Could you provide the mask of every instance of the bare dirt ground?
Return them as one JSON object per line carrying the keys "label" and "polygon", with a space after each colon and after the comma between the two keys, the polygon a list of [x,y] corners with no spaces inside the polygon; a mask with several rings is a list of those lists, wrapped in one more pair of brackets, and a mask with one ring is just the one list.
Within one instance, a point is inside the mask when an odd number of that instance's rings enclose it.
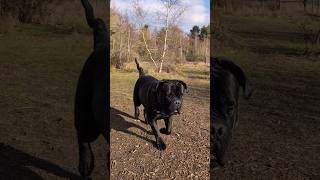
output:
{"label": "bare dirt ground", "polygon": [[[302,40],[292,33],[290,27],[282,27],[282,23],[271,20],[261,22],[257,19],[233,19],[233,36],[239,44],[217,48],[217,53],[234,60],[245,70],[257,89],[251,100],[240,102],[240,122],[234,133],[230,162],[226,167],[212,171],[211,178],[216,179],[319,179],[320,145],[320,107],[320,64],[319,57],[307,57],[292,52],[301,52],[300,45]],[[22,26],[10,35],[0,35],[0,179],[78,179],[77,167],[78,159],[75,131],[73,124],[73,104],[75,87],[82,65],[92,49],[92,36],[66,32],[64,30],[37,26]],[[149,127],[142,123],[133,120],[132,89],[135,81],[138,76],[136,72],[114,72],[111,87],[112,121],[111,139],[112,179],[197,179],[208,179],[209,143],[209,124],[207,111],[208,107],[208,83],[196,83],[202,81],[202,75],[189,70],[190,76],[185,80],[190,86],[190,93],[186,95],[183,113],[175,118],[172,136],[163,136],[168,146],[167,151],[159,152],[153,146],[154,138]],[[105,179],[106,145],[101,137],[94,144],[96,167],[93,175],[93,179]],[[261,34],[262,30],[272,32],[269,38]],[[247,22],[256,22],[254,28]],[[263,23],[265,28],[257,30]],[[253,31],[257,35],[250,39]],[[292,41],[297,43],[291,47]]]}
{"label": "bare dirt ground", "polygon": [[[184,69],[186,75],[193,78],[184,78],[189,87],[189,92],[184,98],[182,114],[174,117],[172,134],[168,136],[164,135],[162,136],[167,145],[166,151],[158,151],[154,145],[155,140],[151,130],[150,126],[136,120],[132,117],[133,113],[133,104],[132,97],[134,84],[138,77],[138,72],[134,70],[134,72],[112,71],[111,76],[111,174],[111,179],[209,179],[209,100],[210,100],[208,80],[195,79],[194,77],[203,77],[203,74],[209,75],[209,67],[204,71],[199,70],[196,66],[188,65],[190,67],[179,67],[179,69]],[[163,128],[164,124],[161,119],[159,126]],[[168,77],[164,75],[161,77],[170,78],[181,78],[183,77]],[[140,116],[140,120],[144,121],[144,117]],[[141,105],[140,109],[142,112],[143,108]]]}
{"label": "bare dirt ground", "polygon": [[[77,168],[78,164],[78,151],[73,116],[73,106],[76,83],[81,69],[92,48],[92,34],[80,34],[67,32],[63,29],[43,26],[25,25],[17,26],[14,32],[0,36],[0,140],[0,179],[6,180],[35,179],[80,179]],[[101,136],[93,145],[96,158],[96,167],[93,173],[93,179],[106,179],[106,144]]]}
{"label": "bare dirt ground", "polygon": [[[0,100],[0,179],[31,179],[80,179],[77,169],[78,163],[78,152],[73,118],[74,96],[76,84],[81,69],[92,48],[92,33],[76,33],[62,27],[53,27],[29,25],[18,25],[11,34],[0,34]],[[132,113],[132,90],[134,82],[138,76],[137,72],[127,73],[115,73],[112,85],[113,91],[111,91],[112,115],[112,179],[132,179],[133,175],[136,179],[169,178],[183,179],[188,178],[208,179],[209,155],[209,117],[208,113],[209,95],[209,68],[199,69],[191,66],[183,73],[187,74],[186,81],[190,88],[190,93],[186,96],[182,115],[175,117],[173,135],[163,137],[169,146],[165,152],[159,152],[153,145],[154,138],[149,127],[142,123],[133,121],[130,117]],[[96,166],[92,176],[93,179],[106,179],[106,143],[101,136],[93,145]]]}
{"label": "bare dirt ground", "polygon": [[316,55],[308,57],[302,55],[303,49],[303,39],[295,33],[297,20],[284,20],[280,18],[264,17],[244,17],[224,16],[223,20],[225,27],[230,32],[229,37],[236,43],[217,43],[215,50],[219,56],[223,56],[232,59],[246,71],[247,75],[256,87],[256,91],[250,101],[241,100],[240,105],[238,128],[234,130],[234,134],[229,163],[225,167],[212,170],[211,175],[212,179],[315,179],[320,179],[320,110],[319,106],[320,102],[320,58]]}

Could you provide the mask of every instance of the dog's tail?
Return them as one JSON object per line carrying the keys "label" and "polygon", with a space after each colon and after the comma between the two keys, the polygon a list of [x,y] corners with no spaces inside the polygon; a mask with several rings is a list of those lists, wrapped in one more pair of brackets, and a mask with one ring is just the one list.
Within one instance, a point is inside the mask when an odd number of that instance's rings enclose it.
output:
{"label": "dog's tail", "polygon": [[137,59],[135,57],[135,62],[138,70],[139,72],[139,77],[145,76],[144,70],[141,68],[139,64]]}
{"label": "dog's tail", "polygon": [[94,15],[94,11],[93,8],[88,0],[81,0],[82,6],[84,7],[85,11],[85,12],[87,23],[92,29],[94,26],[94,24],[96,19]]}

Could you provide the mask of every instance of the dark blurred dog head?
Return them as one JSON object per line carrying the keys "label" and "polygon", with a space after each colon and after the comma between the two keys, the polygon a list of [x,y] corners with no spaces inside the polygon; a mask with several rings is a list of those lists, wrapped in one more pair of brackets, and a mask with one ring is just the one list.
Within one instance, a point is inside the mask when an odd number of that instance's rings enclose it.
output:
{"label": "dark blurred dog head", "polygon": [[161,110],[165,115],[169,116],[171,115],[180,113],[182,105],[183,100],[183,96],[187,91],[187,87],[186,83],[180,80],[163,80],[159,81],[156,87],[157,95],[157,99],[163,109]]}
{"label": "dark blurred dog head", "polygon": [[236,124],[238,116],[238,101],[240,89],[242,89],[244,97],[248,98],[252,95],[253,91],[253,87],[250,82],[246,77],[244,73],[241,68],[232,62],[224,59],[211,58],[211,125],[211,139],[212,155],[214,156],[213,163],[216,163],[222,166],[225,162],[225,156],[232,137],[232,131]]}

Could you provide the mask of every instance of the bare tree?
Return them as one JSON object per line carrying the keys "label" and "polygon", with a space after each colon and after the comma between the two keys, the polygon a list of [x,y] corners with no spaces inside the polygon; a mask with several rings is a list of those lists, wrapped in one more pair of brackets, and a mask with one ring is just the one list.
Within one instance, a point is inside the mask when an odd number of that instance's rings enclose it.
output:
{"label": "bare tree", "polygon": [[[209,30],[207,26],[200,29],[196,37],[194,38],[189,34],[185,32],[176,24],[177,18],[167,18],[165,9],[163,7],[161,12],[154,13],[152,17],[140,7],[139,1],[134,0],[133,10],[130,19],[127,12],[120,12],[115,6],[111,8],[110,24],[111,38],[111,64],[117,68],[125,68],[124,64],[130,61],[131,58],[137,55],[151,62],[154,68],[158,72],[165,71],[170,73],[170,64],[175,63],[181,63],[187,61],[203,61],[209,58],[208,48],[209,44],[209,39],[208,34]],[[169,16],[172,17],[181,16],[178,12],[177,14]],[[195,49],[195,38],[197,38],[196,47],[198,49]],[[146,23],[151,21],[151,27]],[[153,21],[157,21],[157,25],[154,24]],[[162,3],[160,0],[158,5]]]}
{"label": "bare tree", "polygon": [[185,7],[182,7],[181,4],[180,0],[160,0],[165,8],[165,11],[166,12],[162,13],[163,18],[164,16],[165,30],[164,45],[161,58],[160,57],[160,62],[159,73],[161,73],[165,56],[166,55],[167,47],[167,42],[169,26],[175,24],[176,22],[179,18],[184,13],[185,9]]}
{"label": "bare tree", "polygon": [[135,15],[137,19],[137,23],[139,27],[141,35],[143,39],[145,48],[147,51],[150,59],[153,63],[155,67],[158,71],[160,73],[162,72],[163,64],[164,63],[167,51],[168,44],[167,43],[169,30],[169,26],[174,25],[185,11],[187,9],[183,5],[181,1],[182,0],[159,0],[160,3],[164,10],[163,11],[159,11],[155,14],[159,15],[157,17],[159,21],[163,27],[165,31],[164,40],[164,42],[161,53],[158,59],[156,61],[155,56],[152,52],[148,44],[145,34],[148,27],[146,24],[146,13],[141,6],[141,1],[139,0],[133,0],[132,2]]}
{"label": "bare tree", "polygon": [[132,0],[132,3],[136,19],[136,22],[139,27],[139,32],[140,32],[143,39],[144,45],[148,53],[149,57],[152,61],[156,69],[158,69],[158,66],[152,54],[147,42],[145,35],[145,30],[146,32],[148,27],[149,26],[145,25],[146,19],[146,13],[141,6],[141,1],[139,0]]}

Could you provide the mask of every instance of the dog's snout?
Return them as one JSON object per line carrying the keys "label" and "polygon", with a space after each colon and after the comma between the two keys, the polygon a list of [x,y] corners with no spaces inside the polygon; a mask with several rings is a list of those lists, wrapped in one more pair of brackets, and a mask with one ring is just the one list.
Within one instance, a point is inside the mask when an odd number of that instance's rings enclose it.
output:
{"label": "dog's snout", "polygon": [[229,132],[228,128],[225,124],[221,123],[213,123],[211,127],[211,138],[213,156],[216,158],[212,159],[219,164],[221,166],[223,166],[225,162],[225,152],[227,151],[228,147],[228,142],[231,136],[230,132]]}

